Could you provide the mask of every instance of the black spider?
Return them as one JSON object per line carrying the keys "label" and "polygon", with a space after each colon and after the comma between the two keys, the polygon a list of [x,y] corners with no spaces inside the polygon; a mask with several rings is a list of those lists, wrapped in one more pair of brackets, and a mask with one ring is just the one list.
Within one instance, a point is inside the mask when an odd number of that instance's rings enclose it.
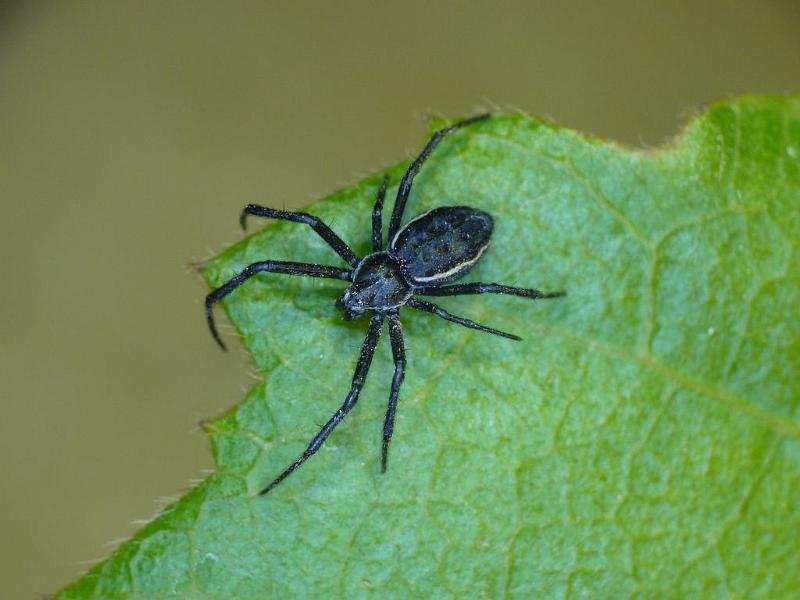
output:
{"label": "black spider", "polygon": [[337,302],[348,320],[357,318],[369,311],[373,313],[348,395],[341,406],[313,439],[300,457],[259,493],[266,494],[315,453],[358,401],[385,319],[389,319],[389,330],[395,369],[384,423],[381,468],[385,472],[389,445],[393,432],[399,390],[404,378],[406,360],[399,309],[404,306],[432,313],[446,320],[474,329],[519,341],[520,337],[451,314],[435,304],[416,298],[416,296],[446,296],[489,293],[509,294],[532,299],[563,297],[565,292],[544,293],[535,289],[517,288],[494,283],[472,283],[441,285],[461,277],[474,267],[488,247],[494,222],[488,213],[468,207],[439,207],[416,217],[400,228],[401,221],[414,179],[423,164],[444,137],[455,130],[490,117],[484,113],[437,131],[408,169],[400,183],[388,230],[388,248],[384,250],[382,238],[382,208],[387,186],[387,177],[381,183],[372,215],[373,252],[363,258],[358,257],[343,240],[318,218],[305,213],[288,212],[251,204],[245,207],[239,218],[243,228],[248,215],[293,221],[309,225],[350,265],[349,269],[323,265],[269,260],[254,263],[206,297],[206,316],[212,334],[219,345],[225,348],[213,321],[212,306],[257,273],[268,272],[343,280],[351,283]]}

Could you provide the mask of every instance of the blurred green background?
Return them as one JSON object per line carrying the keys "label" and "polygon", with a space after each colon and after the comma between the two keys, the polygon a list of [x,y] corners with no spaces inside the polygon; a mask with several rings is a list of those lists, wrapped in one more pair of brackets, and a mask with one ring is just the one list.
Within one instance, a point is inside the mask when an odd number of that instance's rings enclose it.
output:
{"label": "blurred green background", "polygon": [[2,261],[0,462],[2,466],[0,597],[28,598],[60,588],[138,527],[133,521],[153,515],[161,498],[180,494],[211,465],[207,442],[196,424],[236,403],[253,381],[252,367],[241,350],[224,354],[213,344],[203,321],[201,303],[206,290],[187,264],[213,254],[241,237],[235,218],[245,202],[297,208],[382,166],[402,160],[422,146],[428,114],[463,115],[485,108],[519,108],[569,126],[640,147],[667,141],[704,102],[739,93],[796,91],[800,82],[800,3],[794,0],[507,2],[307,2],[91,2],[7,2],[0,5],[0,254]]}

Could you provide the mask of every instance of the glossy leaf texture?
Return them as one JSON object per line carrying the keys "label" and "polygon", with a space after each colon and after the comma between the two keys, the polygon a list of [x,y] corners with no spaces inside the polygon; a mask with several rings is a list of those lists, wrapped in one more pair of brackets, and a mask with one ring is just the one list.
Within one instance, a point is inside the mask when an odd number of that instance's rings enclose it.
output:
{"label": "glossy leaf texture", "polygon": [[[266,497],[256,493],[298,455],[346,395],[367,322],[345,322],[334,305],[346,283],[262,274],[230,296],[224,305],[264,378],[242,402],[208,426],[217,470],[58,598],[205,599],[317,597],[360,598],[626,598],[800,598],[800,164],[800,97],[748,97],[712,105],[670,147],[651,151],[631,150],[521,115],[499,116],[461,131],[444,141],[417,178],[406,218],[438,205],[467,205],[487,211],[496,219],[492,245],[468,279],[569,291],[565,299],[538,301],[492,295],[436,299],[452,312],[524,337],[519,343],[475,332],[409,309],[402,310],[409,361],[387,473],[380,474],[381,429],[393,367],[385,330],[360,402],[317,455]],[[306,226],[282,222],[267,226],[213,259],[205,273],[211,286],[218,286],[252,262],[269,258],[346,265]],[[369,252],[371,206],[383,173],[310,206],[362,255]],[[392,198],[405,164],[390,170]]]}

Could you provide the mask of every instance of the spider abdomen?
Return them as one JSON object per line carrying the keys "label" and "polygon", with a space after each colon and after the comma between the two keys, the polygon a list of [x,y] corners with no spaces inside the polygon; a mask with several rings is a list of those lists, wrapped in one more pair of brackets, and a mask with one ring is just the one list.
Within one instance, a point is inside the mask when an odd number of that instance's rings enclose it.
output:
{"label": "spider abdomen", "polygon": [[406,224],[391,241],[388,251],[389,255],[398,260],[402,267],[404,276],[411,285],[427,286],[457,279],[467,273],[478,261],[488,246],[493,228],[492,218],[488,213],[468,207],[439,207],[416,217]]}

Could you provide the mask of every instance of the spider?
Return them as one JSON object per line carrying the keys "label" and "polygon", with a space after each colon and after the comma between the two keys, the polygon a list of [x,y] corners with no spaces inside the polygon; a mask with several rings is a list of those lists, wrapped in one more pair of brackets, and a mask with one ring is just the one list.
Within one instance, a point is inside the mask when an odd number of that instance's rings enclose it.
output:
{"label": "spider", "polygon": [[546,293],[535,289],[513,287],[495,283],[467,283],[444,285],[462,277],[474,267],[487,249],[493,229],[493,218],[484,211],[464,206],[439,207],[417,216],[401,227],[402,216],[415,178],[423,164],[443,138],[461,128],[487,119],[490,114],[481,114],[437,131],[412,163],[400,182],[388,229],[388,247],[384,248],[382,234],[382,210],[389,177],[384,178],[379,188],[372,214],[372,253],[361,258],[327,225],[312,215],[300,212],[291,212],[250,204],[243,209],[239,220],[244,229],[248,215],[308,224],[349,265],[347,269],[326,265],[267,260],[253,263],[223,285],[208,294],[205,301],[207,323],[216,342],[226,349],[213,320],[213,306],[257,273],[266,272],[342,280],[350,284],[336,303],[348,321],[372,313],[350,388],[344,402],[310,442],[306,450],[288,467],[259,493],[266,494],[315,454],[333,431],[357,403],[379,339],[384,321],[388,320],[392,354],[395,367],[383,428],[381,472],[386,470],[389,446],[393,434],[399,393],[405,375],[406,359],[399,310],[405,306],[432,314],[465,327],[517,341],[522,338],[452,314],[419,296],[451,296],[490,293],[514,295],[530,299],[546,299],[564,296],[565,292]]}

